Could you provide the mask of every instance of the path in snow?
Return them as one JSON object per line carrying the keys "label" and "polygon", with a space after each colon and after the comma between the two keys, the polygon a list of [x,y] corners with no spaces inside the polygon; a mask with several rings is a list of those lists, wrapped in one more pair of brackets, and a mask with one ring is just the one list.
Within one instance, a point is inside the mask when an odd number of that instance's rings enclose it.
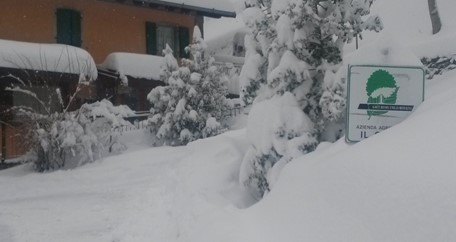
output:
{"label": "path in snow", "polygon": [[39,174],[32,172],[29,167],[18,167],[0,172],[0,242],[40,241],[53,242],[95,242],[186,241],[201,218],[208,217],[226,207],[232,209],[249,206],[252,202],[240,189],[237,176],[241,159],[245,151],[244,132],[233,132],[210,139],[195,142],[185,147],[148,148],[111,157],[73,170]]}
{"label": "path in snow", "polygon": [[[47,174],[39,174],[26,172],[27,168],[21,167],[0,173],[0,190],[2,195],[0,199],[0,241],[5,242],[38,241],[78,241],[141,241],[134,238],[136,233],[143,235],[153,235],[149,239],[156,237],[158,242],[163,229],[159,226],[150,223],[139,226],[141,219],[156,221],[158,217],[154,212],[160,213],[160,219],[166,219],[166,207],[174,184],[173,177],[168,175],[176,165],[186,154],[186,147],[181,148],[163,148],[151,149],[108,158],[102,161],[71,171],[60,171]],[[124,234],[119,234],[122,228],[126,228]],[[134,240],[129,240],[127,234]],[[137,213],[143,210],[145,213]]]}

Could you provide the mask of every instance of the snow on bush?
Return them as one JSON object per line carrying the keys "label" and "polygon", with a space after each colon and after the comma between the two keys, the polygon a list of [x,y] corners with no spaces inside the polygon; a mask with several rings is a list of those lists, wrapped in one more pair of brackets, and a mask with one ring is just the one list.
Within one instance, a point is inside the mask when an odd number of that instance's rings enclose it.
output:
{"label": "snow on bush", "polygon": [[168,45],[164,51],[165,57],[165,64],[162,71],[163,75],[163,80],[168,86],[157,87],[149,93],[148,98],[152,105],[149,121],[153,135],[156,136],[156,145],[182,145],[197,139],[203,138],[219,134],[223,129],[227,111],[229,107],[228,103],[225,97],[227,93],[226,83],[223,82],[219,74],[217,67],[213,65],[214,59],[207,54],[207,46],[202,37],[199,29],[196,26],[193,36],[193,42],[186,49],[191,55],[191,59],[182,59],[182,67],[178,67],[172,51]]}
{"label": "snow on bush", "polygon": [[90,104],[84,104],[77,110],[73,112],[54,113],[49,116],[40,116],[35,137],[39,143],[33,147],[37,157],[35,164],[37,170],[41,172],[67,167],[72,167],[79,166],[103,157],[108,148],[118,145],[117,138],[112,131],[119,126],[132,125],[123,119],[124,118],[135,113],[126,106],[115,106],[105,98],[104,100]]}
{"label": "snow on bush", "polygon": [[[288,92],[281,96],[276,96],[271,99],[260,102],[253,106],[248,118],[247,135],[251,144],[248,154],[244,157],[244,161],[240,173],[240,181],[254,192],[255,197],[260,198],[265,192],[269,191],[270,187],[275,180],[275,175],[268,172],[277,164],[280,166],[294,158],[298,157],[304,152],[308,150],[313,150],[317,144],[317,139],[313,136],[314,129],[313,124],[309,118],[302,112],[298,103],[293,94]],[[267,176],[272,175],[271,179]],[[276,162],[279,160],[283,162]]]}
{"label": "snow on bush", "polygon": [[[265,134],[258,136],[268,140],[279,137],[282,142],[267,146],[259,146],[253,139],[250,150],[244,159],[242,182],[248,185],[258,197],[268,192],[273,181],[271,171],[275,174],[281,169],[272,169],[277,162],[281,166],[291,158],[313,151],[318,143],[331,137],[330,142],[340,137],[340,124],[344,120],[345,100],[345,84],[336,73],[342,61],[342,46],[365,30],[379,31],[382,27],[380,19],[376,16],[366,17],[373,0],[312,1],[280,0],[259,1],[245,1],[246,8],[242,13],[244,20],[252,32],[246,38],[246,47],[247,51],[246,62],[241,74],[241,94],[243,101],[247,104],[253,103],[253,116],[257,110],[256,105],[263,106],[262,100],[280,100],[280,96],[288,101],[293,97],[296,107],[292,116],[284,116],[284,112],[271,112],[270,115],[277,115],[304,122],[306,129],[297,129],[293,126],[283,125],[272,125],[259,131]],[[273,124],[275,119],[270,117],[262,120]],[[248,124],[248,129],[256,129],[254,125]],[[254,122],[253,118],[248,121]]]}
{"label": "snow on bush", "polygon": [[456,69],[456,58],[455,54],[450,56],[440,56],[432,58],[424,57],[421,59],[422,63],[426,66],[426,78],[428,79],[432,79],[436,75],[442,75],[442,74],[451,70]]}
{"label": "snow on bush", "polygon": [[43,86],[46,90],[47,95],[57,98],[45,99],[28,89],[31,87],[27,85],[22,80],[21,85],[6,88],[6,90],[17,94],[21,94],[33,99],[37,107],[27,106],[13,106],[12,108],[25,124],[27,128],[25,141],[30,147],[35,157],[34,161],[35,169],[40,172],[49,171],[58,169],[75,167],[95,160],[101,157],[106,149],[119,146],[117,139],[112,133],[113,129],[125,125],[132,125],[122,119],[135,113],[126,106],[115,106],[107,100],[104,100],[90,104],[83,104],[77,111],[69,112],[69,108],[79,92],[86,83],[82,74],[78,86],[67,104],[65,105],[59,88],[56,89],[49,86]]}

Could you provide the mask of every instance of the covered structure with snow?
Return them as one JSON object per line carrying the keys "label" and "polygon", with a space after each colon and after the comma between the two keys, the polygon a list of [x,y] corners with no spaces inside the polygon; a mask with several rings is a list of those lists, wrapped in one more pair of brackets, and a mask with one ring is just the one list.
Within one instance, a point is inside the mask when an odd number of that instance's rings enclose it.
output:
{"label": "covered structure with snow", "polygon": [[110,53],[117,52],[125,52],[143,54],[161,55],[161,51],[167,42],[179,57],[185,54],[183,50],[189,43],[192,28],[197,25],[202,29],[205,16],[214,18],[235,16],[235,12],[229,1],[215,0],[168,0],[164,1],[152,0],[60,0],[17,0],[13,3],[8,1],[0,1],[0,39],[40,43],[55,43],[66,44],[86,49],[92,56],[97,64],[103,62]]}
{"label": "covered structure with snow", "polygon": [[78,0],[17,0],[13,3],[8,1],[0,1],[0,111],[0,138],[0,158],[15,156],[24,152],[20,149],[6,147],[6,144],[19,147],[21,135],[10,125],[16,119],[14,113],[4,113],[12,106],[22,105],[23,99],[3,91],[13,83],[22,82],[33,85],[37,94],[50,97],[49,90],[58,88],[62,93],[64,101],[76,88],[80,77],[93,80],[92,85],[84,89],[75,106],[102,98],[110,98],[115,104],[127,104],[137,111],[148,109],[146,95],[153,88],[164,83],[159,82],[159,69],[161,62],[161,51],[168,43],[173,49],[177,58],[186,57],[185,49],[192,37],[191,29],[197,24],[203,30],[204,17],[218,18],[235,16],[234,10],[229,1],[215,0]]}
{"label": "covered structure with snow", "polygon": [[[28,110],[33,110],[37,113],[44,113],[44,109],[49,109],[50,112],[62,112],[62,106],[68,106],[68,110],[74,110],[84,103],[97,99],[96,92],[86,85],[80,85],[80,81],[97,80],[97,70],[93,59],[85,50],[72,46],[57,44],[39,44],[14,41],[0,40],[0,148],[0,159],[13,158],[23,154],[27,148],[24,144],[23,136],[27,129],[24,125],[24,119],[12,107]],[[22,92],[13,92],[7,88],[20,88]],[[78,86],[81,91],[74,95]]]}

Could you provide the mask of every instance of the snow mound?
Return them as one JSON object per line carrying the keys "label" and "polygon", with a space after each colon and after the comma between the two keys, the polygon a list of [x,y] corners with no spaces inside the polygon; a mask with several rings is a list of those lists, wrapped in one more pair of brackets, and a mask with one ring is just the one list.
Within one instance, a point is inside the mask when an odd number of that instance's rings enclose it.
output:
{"label": "snow mound", "polygon": [[[428,57],[443,56],[456,53],[456,48],[454,44],[456,40],[455,32],[456,28],[454,11],[456,8],[456,1],[452,0],[438,0],[437,5],[442,23],[442,30],[437,34],[432,36],[432,30],[428,7],[428,0],[383,0],[374,2],[371,9],[372,14],[378,14],[381,18],[384,25],[384,30],[390,32],[390,35],[403,45],[411,47],[418,57]],[[361,46],[368,44],[380,36],[376,33],[370,31],[363,33],[363,39],[359,41]],[[353,51],[355,47],[354,43],[346,47],[346,51]]]}
{"label": "snow mound", "polygon": [[413,51],[406,46],[395,40],[394,36],[390,32],[386,30],[381,32],[376,40],[371,43],[362,47],[344,58],[344,62],[354,65],[370,64],[373,65],[387,65],[394,66],[392,65],[403,66],[422,66],[422,64]]}
{"label": "snow mound", "polygon": [[210,235],[201,236],[195,235],[194,241],[214,241],[214,239],[227,237],[231,234],[244,234],[238,241],[358,241],[455,241],[456,211],[456,166],[454,160],[456,153],[454,146],[456,112],[449,112],[456,104],[455,92],[456,88],[452,80],[456,77],[456,71],[440,79],[431,81],[428,86],[429,90],[426,100],[407,120],[387,130],[359,143],[352,145],[347,144],[342,140],[333,145],[322,143],[315,152],[293,161],[286,166],[274,188],[264,200],[244,211],[224,211],[226,221],[244,221],[238,225],[230,223],[226,228],[221,229],[205,224],[207,230],[211,231]]}
{"label": "snow mound", "polygon": [[[338,149],[338,146],[346,146],[345,150],[329,156],[322,153],[313,159],[301,158],[284,169],[282,178],[268,198],[250,212],[256,216],[264,216],[266,220],[290,221],[274,231],[269,238],[280,238],[284,241],[308,240],[313,241],[452,241],[456,239],[456,231],[454,231],[456,211],[456,186],[454,175],[456,168],[453,158],[456,154],[452,145],[455,134],[453,125],[456,121],[456,114],[447,111],[456,104],[456,99],[451,95],[456,89],[453,85],[448,92],[440,94],[424,104],[411,118],[388,130],[354,146],[348,146],[341,143],[330,149]],[[295,207],[286,211],[276,212],[272,208],[278,206],[287,208]],[[266,223],[263,231],[271,231],[273,224]],[[294,233],[293,238],[283,240],[283,236]],[[435,100],[447,100],[438,105]],[[298,230],[295,223],[301,225]]]}
{"label": "snow mound", "polygon": [[151,55],[128,53],[117,52],[109,54],[103,63],[99,65],[100,67],[115,71],[116,71],[122,76],[129,76],[139,78],[151,79],[156,80],[160,80],[161,68],[164,62],[164,57]]}
{"label": "snow mound", "polygon": [[254,106],[250,112],[248,119],[247,132],[247,137],[256,149],[266,154],[273,148],[280,154],[284,155],[288,153],[294,153],[289,151],[293,147],[287,147],[287,141],[290,137],[284,138],[285,134],[278,134],[273,132],[277,130],[292,130],[300,136],[304,133],[312,131],[313,127],[307,116],[301,112],[298,104],[294,96],[290,93],[285,93],[284,97],[275,97],[269,100],[263,101]]}
{"label": "snow mound", "polygon": [[72,74],[83,75],[93,80],[97,79],[97,69],[94,61],[90,54],[83,49],[67,45],[57,44],[45,44],[21,42],[17,41],[3,40],[0,39],[0,65],[1,67],[53,72],[70,73]]}

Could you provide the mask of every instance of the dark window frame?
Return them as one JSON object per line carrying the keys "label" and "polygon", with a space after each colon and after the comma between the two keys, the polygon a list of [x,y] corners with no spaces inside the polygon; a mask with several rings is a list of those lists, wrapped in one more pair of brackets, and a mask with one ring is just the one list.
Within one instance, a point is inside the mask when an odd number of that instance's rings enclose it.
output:
{"label": "dark window frame", "polygon": [[172,28],[173,30],[174,46],[169,46],[173,49],[175,57],[180,58],[188,58],[188,54],[185,51],[185,47],[189,46],[190,40],[190,36],[188,27],[179,26],[172,24],[162,23],[146,22],[146,53],[148,54],[161,56],[163,49],[159,50],[159,45],[158,47],[160,37],[158,31],[159,33],[159,28]]}

